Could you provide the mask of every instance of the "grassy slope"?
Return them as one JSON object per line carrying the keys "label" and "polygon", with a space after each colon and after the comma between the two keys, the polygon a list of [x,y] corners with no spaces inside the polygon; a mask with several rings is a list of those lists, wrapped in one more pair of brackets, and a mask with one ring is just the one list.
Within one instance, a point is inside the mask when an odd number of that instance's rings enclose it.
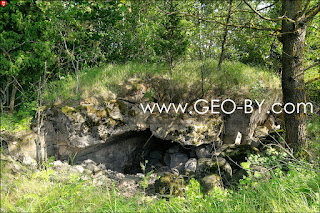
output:
{"label": "grassy slope", "polygon": [[[145,64],[129,63],[125,65],[112,65],[110,64],[105,67],[99,68],[94,68],[83,71],[80,75],[79,94],[82,98],[89,97],[98,92],[105,92],[107,89],[117,93],[117,85],[122,82],[131,77],[145,79],[153,76],[162,77],[174,80],[180,84],[188,85],[195,84],[199,84],[201,81],[201,76],[205,76],[206,87],[214,87],[223,91],[230,90],[236,91],[240,88],[246,87],[246,89],[251,89],[257,92],[262,88],[280,88],[280,82],[278,77],[270,72],[261,69],[248,66],[238,62],[225,62],[221,70],[217,70],[217,61],[211,60],[204,63],[201,75],[201,63],[197,61],[191,62],[185,62],[177,64],[173,70],[171,76],[169,71],[165,66],[153,64]],[[53,100],[64,99],[78,96],[75,94],[76,84],[76,80],[74,76],[69,76],[60,81],[52,82],[49,87],[45,96],[46,100]]]}

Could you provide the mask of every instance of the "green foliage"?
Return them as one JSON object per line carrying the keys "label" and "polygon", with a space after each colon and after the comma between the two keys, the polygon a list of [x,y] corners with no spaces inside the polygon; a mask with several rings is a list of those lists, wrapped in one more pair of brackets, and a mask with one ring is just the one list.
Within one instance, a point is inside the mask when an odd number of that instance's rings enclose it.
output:
{"label": "green foliage", "polygon": [[9,174],[4,162],[1,166],[2,183],[1,186],[1,205],[2,211],[53,212],[115,212],[130,212],[134,211],[145,212],[253,212],[269,211],[290,212],[318,212],[320,199],[319,192],[320,175],[316,168],[305,168],[295,164],[292,165],[287,173],[274,176],[268,181],[262,180],[256,183],[253,188],[240,187],[239,189],[235,190],[216,188],[206,196],[202,196],[199,182],[193,179],[190,180],[189,184],[186,188],[185,196],[181,197],[168,197],[168,199],[146,197],[139,194],[133,197],[129,198],[122,197],[114,187],[109,188],[104,186],[95,186],[92,179],[84,180],[80,179],[78,175],[72,174],[67,174],[63,177],[54,173],[51,169],[35,172],[27,171],[23,174],[17,174],[16,179]]}
{"label": "green foliage", "polygon": [[165,16],[161,24],[156,37],[158,41],[155,47],[155,50],[158,55],[164,57],[166,61],[170,68],[173,68],[173,64],[176,59],[185,52],[188,44],[188,40],[184,34],[181,22],[182,18],[177,14],[178,6],[178,2],[171,0],[167,0],[169,1],[165,1],[163,6],[165,12],[170,13]]}
{"label": "green foliage", "polygon": [[312,156],[314,159],[315,163],[320,164],[320,124],[319,115],[313,115],[307,122],[308,135],[310,151],[312,152]]}
{"label": "green foliage", "polygon": [[1,121],[0,126],[0,131],[17,132],[30,129],[30,124],[32,123],[35,113],[37,109],[35,100],[30,102],[26,102],[22,103],[19,111],[18,112],[10,113],[1,113],[0,118]]}
{"label": "green foliage", "polygon": [[[149,182],[151,178],[153,173],[154,173],[154,170],[152,170],[148,172],[147,173],[146,168],[148,161],[149,160],[145,160],[145,163],[144,164],[140,162],[140,164],[143,174],[142,181],[140,181],[140,184],[144,191],[145,194],[146,192],[146,190],[149,185]],[[158,179],[159,179],[159,177],[155,178]]]}

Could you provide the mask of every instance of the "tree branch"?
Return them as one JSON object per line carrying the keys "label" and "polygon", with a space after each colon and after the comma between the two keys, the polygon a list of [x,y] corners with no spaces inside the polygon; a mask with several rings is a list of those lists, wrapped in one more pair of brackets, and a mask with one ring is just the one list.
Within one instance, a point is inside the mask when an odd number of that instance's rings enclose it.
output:
{"label": "tree branch", "polygon": [[310,69],[319,65],[320,65],[320,61],[318,61],[318,62],[304,69],[303,71],[306,71]]}
{"label": "tree branch", "polygon": [[280,0],[278,0],[276,1],[272,4],[264,7],[257,10],[258,11],[264,10],[277,4]]}
{"label": "tree branch", "polygon": [[307,22],[311,21],[314,17],[315,16],[320,12],[320,0],[319,0],[317,4],[311,9],[306,13],[305,20]]}
{"label": "tree branch", "polygon": [[320,76],[317,77],[306,82],[305,84],[309,84],[315,81],[320,80]]}
{"label": "tree branch", "polygon": [[259,30],[268,31],[279,31],[279,29],[273,28],[267,28],[269,27],[264,28],[260,27],[256,27],[253,23],[247,23],[247,25],[242,25],[228,24],[215,20],[210,20],[198,17],[198,16],[191,14],[183,12],[174,12],[170,13],[165,11],[157,11],[160,12],[168,14],[166,15],[179,14],[190,17],[203,21],[211,23],[216,23],[225,26],[239,28],[243,29],[243,28]]}
{"label": "tree branch", "polygon": [[308,0],[304,8],[301,13],[300,17],[302,17],[306,12],[308,8],[311,1],[312,0]]}
{"label": "tree branch", "polygon": [[264,16],[255,9],[245,0],[244,0],[245,4],[255,13],[261,18],[265,20],[271,21],[275,22],[285,20],[290,22],[295,23],[295,21],[291,19],[284,15],[281,17],[277,17],[279,18],[274,19],[267,17]]}

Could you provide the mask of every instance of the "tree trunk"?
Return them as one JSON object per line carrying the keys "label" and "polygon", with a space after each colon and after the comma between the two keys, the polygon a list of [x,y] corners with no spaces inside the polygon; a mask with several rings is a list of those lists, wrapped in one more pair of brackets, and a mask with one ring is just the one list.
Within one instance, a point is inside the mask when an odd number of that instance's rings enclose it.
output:
{"label": "tree trunk", "polygon": [[10,103],[9,110],[10,108],[10,113],[13,113],[15,104],[15,98],[17,90],[17,82],[18,81],[14,80],[13,86],[11,94]]}
{"label": "tree trunk", "polygon": [[[302,0],[282,0],[282,6],[283,14],[297,22],[293,23],[285,20],[282,21],[282,35],[281,42],[283,43],[282,60],[282,80],[283,102],[286,103],[293,103],[296,107],[298,103],[306,101],[305,92],[305,88],[303,68],[303,54],[306,30],[305,24],[297,21],[298,14],[302,9]],[[306,113],[294,111],[296,112],[289,114],[285,113],[286,142],[292,147],[294,151],[298,151],[299,149],[307,147],[306,134],[307,136],[306,125]]]}
{"label": "tree trunk", "polygon": [[[226,47],[228,31],[228,27],[226,24],[225,29],[224,36],[223,35],[223,40],[221,48],[221,52],[218,65],[218,69],[221,69],[221,66],[224,59],[224,56]],[[229,6],[227,18],[226,23],[227,24],[229,24],[231,15],[232,5],[233,0],[230,0],[229,2]]]}

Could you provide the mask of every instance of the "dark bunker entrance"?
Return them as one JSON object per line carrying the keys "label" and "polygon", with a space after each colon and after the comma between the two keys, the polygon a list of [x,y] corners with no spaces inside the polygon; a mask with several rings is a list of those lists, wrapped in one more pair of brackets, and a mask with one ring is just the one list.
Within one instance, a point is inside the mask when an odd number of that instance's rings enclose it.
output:
{"label": "dark bunker entrance", "polygon": [[111,170],[127,174],[134,174],[142,172],[141,163],[146,165],[146,171],[155,170],[156,172],[167,171],[173,168],[184,169],[182,167],[190,158],[194,158],[195,154],[192,147],[183,146],[178,143],[167,140],[160,139],[154,136],[149,129],[142,131],[131,131],[115,137],[110,140],[106,141],[106,143],[95,145],[79,152],[76,156],[74,162],[80,164],[85,160],[90,159],[99,164],[105,165],[106,169],[111,169]]}

